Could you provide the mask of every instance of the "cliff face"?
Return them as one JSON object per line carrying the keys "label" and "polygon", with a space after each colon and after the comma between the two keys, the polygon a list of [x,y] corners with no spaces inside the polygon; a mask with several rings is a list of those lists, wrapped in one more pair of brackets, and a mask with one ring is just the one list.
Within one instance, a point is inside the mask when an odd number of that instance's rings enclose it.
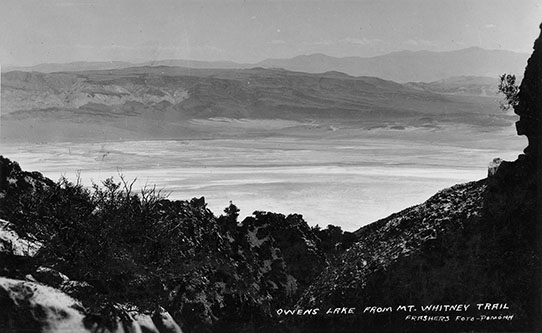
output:
{"label": "cliff face", "polygon": [[520,119],[516,124],[518,135],[524,135],[529,139],[529,144],[524,153],[528,156],[539,154],[539,144],[542,136],[540,128],[540,114],[542,107],[542,36],[535,41],[533,53],[528,62],[522,82],[520,86],[519,97],[519,103],[514,109],[515,113],[519,115]]}

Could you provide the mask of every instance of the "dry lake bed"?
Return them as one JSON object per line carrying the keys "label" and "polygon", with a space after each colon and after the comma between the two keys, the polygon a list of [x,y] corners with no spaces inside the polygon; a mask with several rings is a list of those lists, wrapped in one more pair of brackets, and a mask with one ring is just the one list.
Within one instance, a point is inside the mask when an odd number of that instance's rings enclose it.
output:
{"label": "dry lake bed", "polygon": [[242,139],[116,141],[85,143],[60,142],[35,144],[2,142],[1,154],[20,163],[22,169],[39,171],[55,180],[63,175],[74,182],[78,172],[84,184],[98,183],[109,177],[119,180],[119,173],[129,180],[137,178],[136,187],[155,185],[169,195],[169,199],[187,199],[204,196],[209,208],[218,216],[232,200],[241,210],[241,216],[248,216],[255,210],[302,214],[309,224],[323,226],[334,224],[351,231],[392,213],[422,202],[441,189],[459,183],[480,179],[486,177],[488,164],[495,156],[514,161],[526,141],[516,136],[513,127],[484,133],[473,129],[451,127],[437,131],[397,131],[383,130],[350,132],[320,136],[280,136]]}

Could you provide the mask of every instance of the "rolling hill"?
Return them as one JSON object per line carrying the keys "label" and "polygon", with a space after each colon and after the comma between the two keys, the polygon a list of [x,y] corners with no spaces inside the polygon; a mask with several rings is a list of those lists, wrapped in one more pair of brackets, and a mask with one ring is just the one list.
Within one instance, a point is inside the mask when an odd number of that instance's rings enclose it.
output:
{"label": "rolling hill", "polygon": [[[366,128],[373,126],[436,126],[440,123],[455,123],[486,126],[509,126],[513,119],[498,111],[496,97],[464,96],[444,95],[373,77],[355,77],[337,72],[318,74],[295,72],[279,69],[197,69],[161,66],[58,73],[16,72],[2,73],[2,139],[9,140],[15,138],[51,139],[51,135],[61,135],[65,140],[97,136],[104,137],[158,138],[205,137],[210,133],[202,133],[201,122],[193,122],[198,119],[247,119],[260,122],[259,131],[267,131],[265,120],[287,121],[290,127],[311,127],[329,123]],[[245,135],[234,128],[214,126],[211,132],[227,135]]]}

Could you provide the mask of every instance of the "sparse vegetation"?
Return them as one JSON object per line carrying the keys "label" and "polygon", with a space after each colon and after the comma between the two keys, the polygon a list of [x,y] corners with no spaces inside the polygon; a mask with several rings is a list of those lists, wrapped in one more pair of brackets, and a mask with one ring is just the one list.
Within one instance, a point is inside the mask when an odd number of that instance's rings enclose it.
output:
{"label": "sparse vegetation", "polygon": [[335,261],[339,255],[349,248],[357,239],[354,233],[343,231],[340,226],[328,225],[324,230],[317,225],[311,229],[318,236],[322,243],[322,249],[330,261]]}
{"label": "sparse vegetation", "polygon": [[[197,267],[187,263],[188,259],[198,259],[205,263],[211,262],[210,257],[215,256],[213,248],[218,240],[212,224],[194,223],[198,220],[212,219],[212,214],[196,200],[189,202],[172,202],[164,199],[155,188],[146,189],[139,194],[132,191],[132,183],[128,183],[123,179],[117,183],[111,178],[104,181],[102,186],[96,185],[91,190],[62,178],[59,182],[45,186],[37,181],[32,191],[22,191],[6,196],[3,201],[3,217],[13,222],[19,232],[34,236],[47,245],[40,254],[42,260],[67,274],[73,279],[92,282],[95,287],[115,301],[122,302],[131,302],[144,307],[152,307],[167,298],[164,286],[172,280],[192,279],[206,269],[205,264]],[[194,238],[205,237],[206,241],[194,245]]]}

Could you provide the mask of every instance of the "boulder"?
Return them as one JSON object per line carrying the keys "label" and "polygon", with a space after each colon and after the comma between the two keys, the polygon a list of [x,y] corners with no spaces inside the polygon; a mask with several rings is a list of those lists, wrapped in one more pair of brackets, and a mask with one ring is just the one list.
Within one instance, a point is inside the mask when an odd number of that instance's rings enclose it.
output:
{"label": "boulder", "polygon": [[0,277],[0,317],[0,332],[37,331],[83,333],[88,332],[83,323],[84,315],[79,311],[81,304],[69,296],[53,288],[35,283],[31,282]]}
{"label": "boulder", "polygon": [[489,163],[488,170],[488,177],[490,177],[494,176],[497,172],[499,168],[499,167],[503,161],[501,158],[495,158]]}
{"label": "boulder", "polygon": [[[29,281],[0,277],[0,328],[0,332],[38,332],[63,333],[67,332],[74,333],[88,333],[92,332],[115,333],[182,333],[181,328],[163,308],[151,314],[142,313],[132,310],[124,310],[125,306],[117,305],[120,314],[113,318],[113,325],[105,325],[106,319],[89,315],[82,303],[57,289]],[[63,276],[57,272],[53,274],[51,269],[42,269],[42,271],[58,276]]]}
{"label": "boulder", "polygon": [[5,254],[19,256],[24,256],[31,257],[35,256],[38,251],[42,246],[43,244],[36,240],[30,240],[30,239],[21,237],[14,229],[13,224],[7,221],[0,219],[0,253]]}
{"label": "boulder", "polygon": [[36,270],[32,275],[37,281],[50,286],[57,288],[69,281],[68,277],[62,273],[58,271],[48,267],[40,266]]}

